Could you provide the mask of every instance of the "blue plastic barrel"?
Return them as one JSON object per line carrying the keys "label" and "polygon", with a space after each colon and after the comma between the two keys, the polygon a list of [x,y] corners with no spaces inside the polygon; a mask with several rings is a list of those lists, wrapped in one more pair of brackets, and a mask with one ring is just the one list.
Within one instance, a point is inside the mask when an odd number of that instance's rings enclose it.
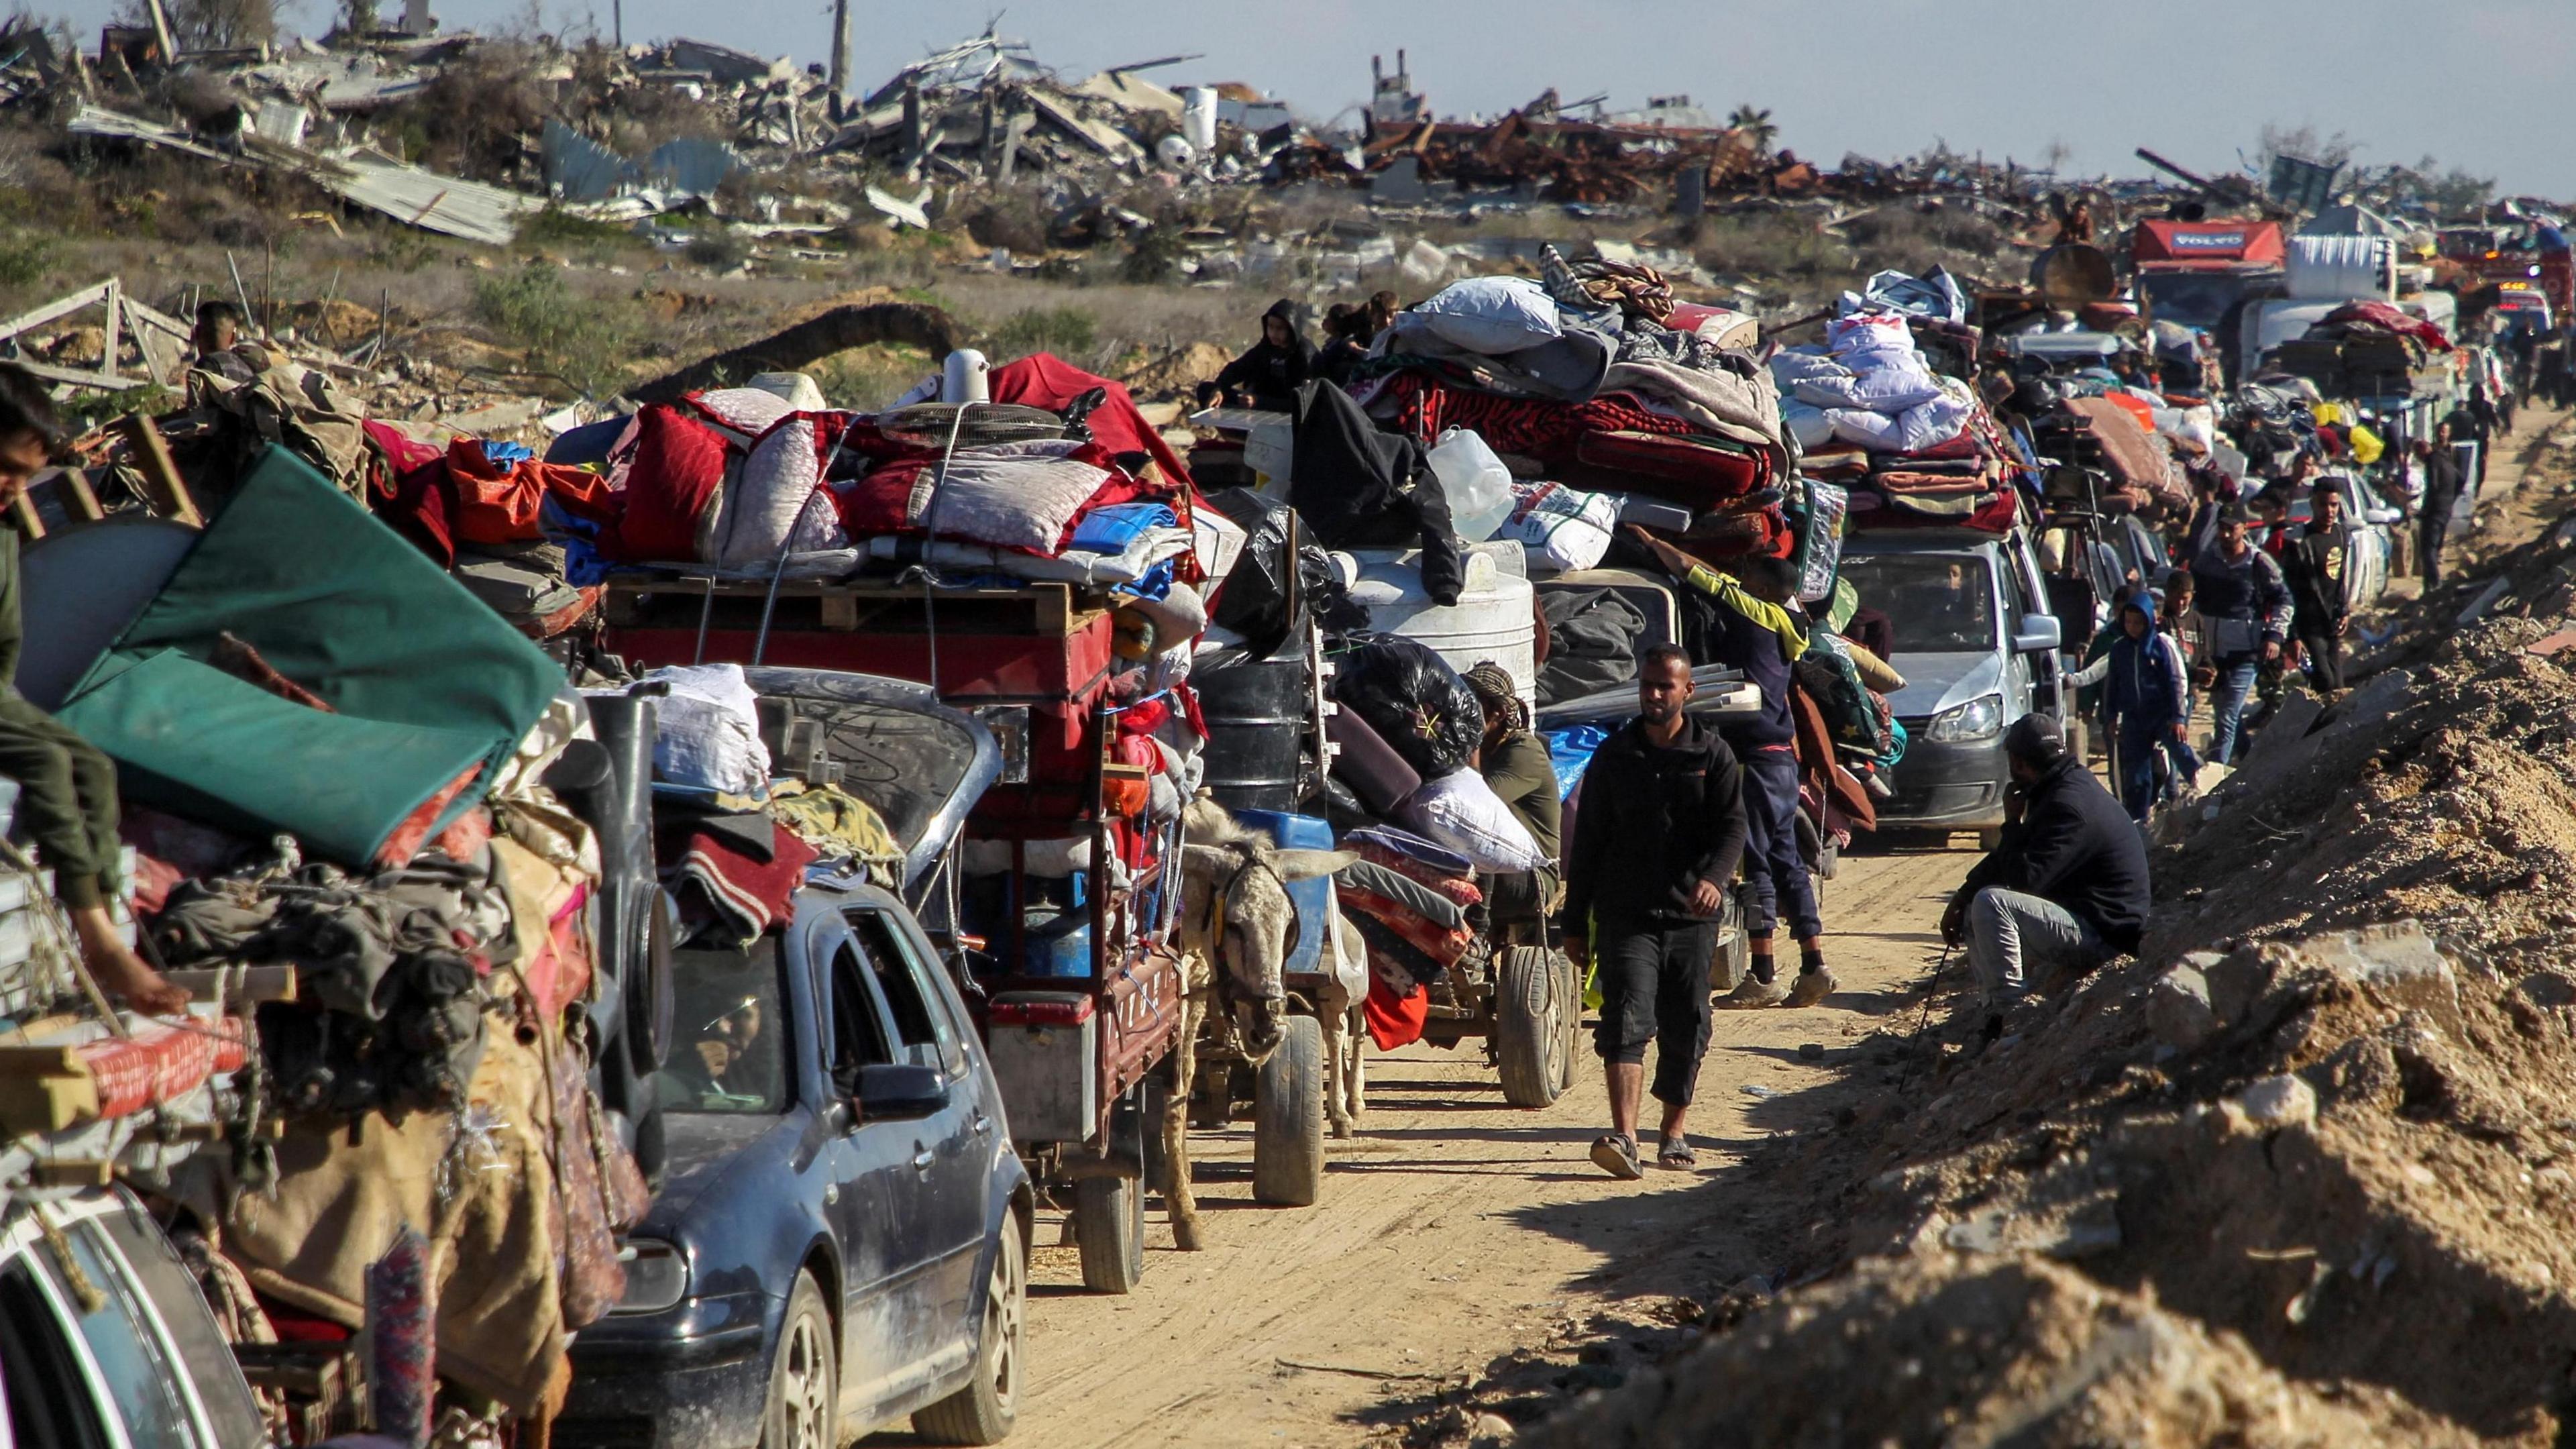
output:
{"label": "blue plastic barrel", "polygon": [[[1331,923],[1328,918],[1330,894],[1325,878],[1288,882],[1287,891],[1298,912],[1300,924],[1296,944],[1283,968],[1289,973],[1319,973],[1325,970],[1323,954]],[[1329,822],[1321,818],[1253,808],[1233,810],[1234,818],[1246,827],[1264,832],[1282,849],[1333,850],[1335,843]]]}

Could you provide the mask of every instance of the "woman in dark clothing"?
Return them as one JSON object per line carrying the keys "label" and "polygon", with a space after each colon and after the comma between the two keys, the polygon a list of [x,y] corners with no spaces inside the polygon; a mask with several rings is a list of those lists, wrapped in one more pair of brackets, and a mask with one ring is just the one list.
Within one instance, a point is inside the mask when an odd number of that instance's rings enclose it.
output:
{"label": "woman in dark clothing", "polygon": [[1317,356],[1317,375],[1339,386],[1348,387],[1357,364],[1367,356],[1371,334],[1367,330],[1367,311],[1349,304],[1335,304],[1327,313],[1324,325],[1326,339]]}
{"label": "woman in dark clothing", "polygon": [[1315,348],[1297,331],[1295,302],[1282,298],[1262,316],[1263,340],[1227,365],[1213,380],[1198,385],[1198,399],[1203,407],[1219,401],[1269,411],[1295,413],[1296,388],[1315,377]]}

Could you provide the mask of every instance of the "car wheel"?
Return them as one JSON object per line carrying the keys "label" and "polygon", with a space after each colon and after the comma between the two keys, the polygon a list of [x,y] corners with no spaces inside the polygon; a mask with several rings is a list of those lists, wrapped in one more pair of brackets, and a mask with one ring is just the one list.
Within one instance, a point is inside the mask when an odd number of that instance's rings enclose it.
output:
{"label": "car wheel", "polygon": [[1022,1381],[1027,1278],[1022,1240],[1016,1219],[1005,1216],[985,1305],[974,1378],[966,1387],[912,1415],[915,1434],[929,1442],[959,1445],[991,1445],[1005,1438],[1015,1425],[1017,1393]]}
{"label": "car wheel", "polygon": [[837,1378],[831,1321],[822,1296],[810,1273],[800,1272],[791,1293],[775,1353],[763,1424],[762,1449],[838,1449]]}

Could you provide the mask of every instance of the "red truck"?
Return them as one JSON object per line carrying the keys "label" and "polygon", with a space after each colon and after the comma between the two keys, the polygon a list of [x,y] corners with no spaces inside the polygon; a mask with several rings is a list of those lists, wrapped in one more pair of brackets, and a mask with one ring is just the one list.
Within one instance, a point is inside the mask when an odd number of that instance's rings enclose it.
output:
{"label": "red truck", "polygon": [[2189,221],[2150,219],[2138,222],[2132,237],[2131,260],[2138,290],[2154,319],[2203,330],[2216,330],[2240,300],[2281,280],[2286,250],[2282,229],[2277,222],[2253,220]]}

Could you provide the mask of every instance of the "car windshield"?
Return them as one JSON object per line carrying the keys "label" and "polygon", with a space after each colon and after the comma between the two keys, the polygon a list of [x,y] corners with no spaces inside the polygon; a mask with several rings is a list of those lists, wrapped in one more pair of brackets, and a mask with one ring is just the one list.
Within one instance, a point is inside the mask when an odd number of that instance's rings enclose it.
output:
{"label": "car windshield", "polygon": [[673,955],[674,1044],[655,1084],[662,1106],[673,1112],[721,1114],[777,1114],[787,1109],[787,1028],[776,934],[765,936],[750,950],[678,950]]}
{"label": "car windshield", "polygon": [[1897,655],[1991,650],[1998,646],[1992,575],[1988,560],[1977,554],[1925,553],[1846,554],[1841,563],[1842,576],[1852,582],[1862,604],[1886,612],[1893,624],[1893,645]]}
{"label": "car windshield", "polygon": [[2245,277],[2226,273],[2150,273],[2140,276],[2138,285],[2148,296],[2155,319],[2198,329],[2215,329],[2248,288]]}

